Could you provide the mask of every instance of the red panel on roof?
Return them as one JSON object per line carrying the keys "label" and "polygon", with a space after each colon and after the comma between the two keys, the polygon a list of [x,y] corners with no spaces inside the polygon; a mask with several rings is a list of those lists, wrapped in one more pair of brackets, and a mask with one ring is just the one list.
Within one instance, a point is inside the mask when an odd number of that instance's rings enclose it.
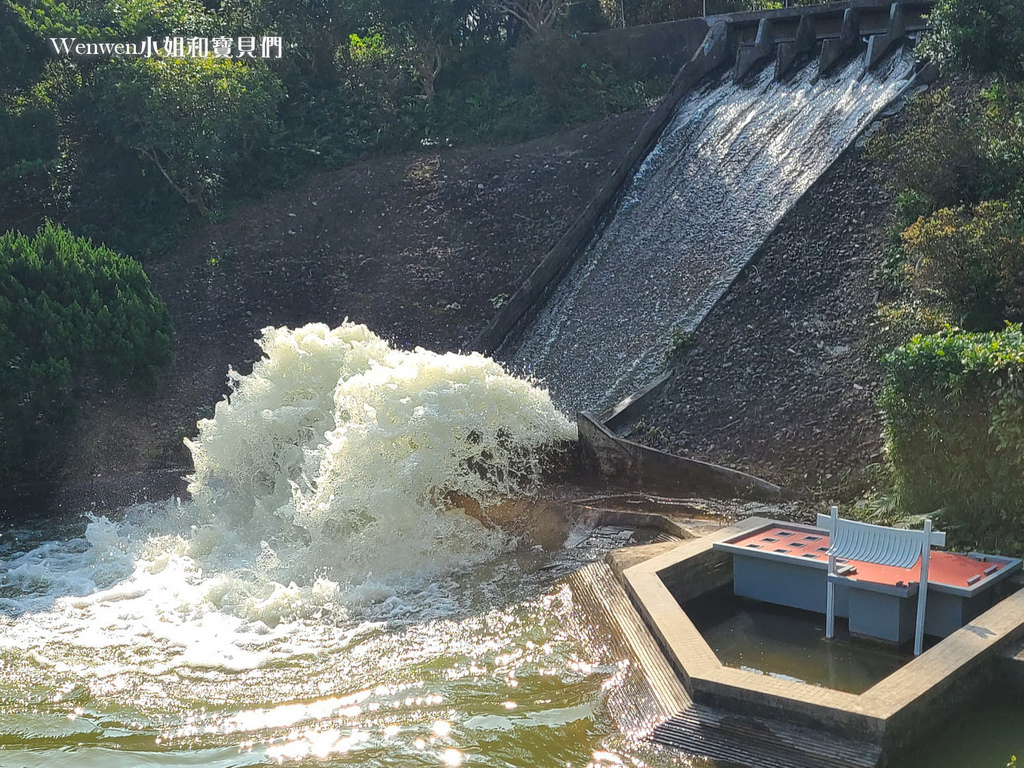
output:
{"label": "red panel on roof", "polygon": [[[773,526],[729,542],[738,546],[759,545],[759,549],[805,561],[812,560],[808,555],[813,554],[815,560],[826,562],[829,537],[827,532],[813,533],[783,526]],[[985,577],[1005,567],[1005,563],[977,560],[966,555],[933,550],[930,557],[928,582],[957,587],[968,587]],[[916,583],[919,577],[919,565],[909,568],[876,565],[850,560],[844,562],[854,566],[857,572],[848,576],[851,580],[900,586]]]}

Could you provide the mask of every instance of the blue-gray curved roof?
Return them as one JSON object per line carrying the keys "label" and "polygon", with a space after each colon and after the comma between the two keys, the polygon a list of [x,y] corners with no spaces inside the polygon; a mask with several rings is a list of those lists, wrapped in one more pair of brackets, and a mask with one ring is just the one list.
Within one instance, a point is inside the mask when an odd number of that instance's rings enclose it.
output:
{"label": "blue-gray curved roof", "polygon": [[830,547],[828,554],[839,558],[880,565],[908,568],[917,563],[921,555],[924,535],[921,531],[898,529],[839,519],[835,530],[830,531]]}

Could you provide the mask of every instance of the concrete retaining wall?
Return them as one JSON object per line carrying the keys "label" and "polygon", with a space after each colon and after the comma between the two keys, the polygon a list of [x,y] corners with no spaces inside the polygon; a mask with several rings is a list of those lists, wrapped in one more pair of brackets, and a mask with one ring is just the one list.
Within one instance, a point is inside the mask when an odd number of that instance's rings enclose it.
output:
{"label": "concrete retaining wall", "polygon": [[[652,403],[671,379],[671,371],[666,371],[640,389],[626,397],[601,417],[601,421],[611,429],[616,430],[622,426],[640,417]],[[919,86],[933,82],[938,73],[934,64],[921,64],[907,83],[893,99],[878,112],[883,115]],[[751,258],[735,276],[716,301],[704,315],[705,320],[713,312],[718,303],[726,297],[737,282],[746,275],[747,271],[760,260],[768,244],[784,224],[786,219],[784,215]],[[804,199],[816,194],[827,174],[827,168],[812,185],[793,203],[792,210],[799,206]],[[852,143],[850,148],[840,154],[836,162],[854,147]],[[699,333],[701,324],[693,330],[694,334]]]}
{"label": "concrete retaining wall", "polygon": [[717,497],[768,500],[778,500],[785,497],[785,492],[779,487],[748,474],[716,465],[677,456],[617,437],[589,413],[580,413],[577,418],[581,450],[588,468],[615,484],[667,495],[693,495],[706,494]]}
{"label": "concrete retaining wall", "polygon": [[681,561],[658,573],[665,586],[680,605],[684,604],[702,595],[727,586],[733,581],[733,558],[731,554],[711,549],[706,549],[695,556]]}
{"label": "concrete retaining wall", "polygon": [[[747,74],[774,53],[778,75],[785,75],[821,41],[821,60],[835,67],[864,36],[869,40],[866,68],[907,34],[925,29],[932,0],[915,0],[898,4],[875,0],[850,0],[844,3],[717,16],[607,31],[581,38],[586,46],[603,53],[610,61],[650,67],[669,66],[694,51],[679,71],[673,83],[617,167],[588,206],[474,341],[471,348],[492,355],[552,290],[596,232],[623,187],[657,141],[680,99],[710,74],[728,64]],[[694,49],[694,43],[703,34],[703,42]],[[752,57],[751,47],[761,52]]]}

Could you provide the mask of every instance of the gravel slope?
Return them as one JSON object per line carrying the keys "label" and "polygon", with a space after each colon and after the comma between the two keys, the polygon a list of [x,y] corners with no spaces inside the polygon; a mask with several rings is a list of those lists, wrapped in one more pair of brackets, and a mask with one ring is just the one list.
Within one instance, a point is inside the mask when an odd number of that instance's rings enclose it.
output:
{"label": "gravel slope", "polygon": [[882,458],[881,421],[875,405],[881,382],[877,343],[876,292],[871,275],[881,258],[887,231],[892,225],[892,197],[879,170],[868,165],[859,149],[850,149],[784,218],[761,252],[699,328],[693,344],[673,366],[674,376],[648,414],[631,428],[633,439],[681,454],[739,468],[796,490],[819,496],[849,495],[864,486],[864,468]]}

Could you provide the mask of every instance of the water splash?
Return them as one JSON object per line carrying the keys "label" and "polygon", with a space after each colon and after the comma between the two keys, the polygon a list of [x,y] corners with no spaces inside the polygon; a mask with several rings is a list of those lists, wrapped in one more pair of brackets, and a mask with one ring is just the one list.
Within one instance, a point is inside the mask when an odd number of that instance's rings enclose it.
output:
{"label": "water splash", "polygon": [[788,210],[899,91],[912,61],[912,54],[901,50],[861,80],[862,62],[854,60],[840,73],[815,83],[816,66],[805,67],[791,82],[775,83],[772,67],[765,68],[753,86],[734,84],[730,76],[683,99],[659,141],[624,192],[615,214],[593,241],[519,339],[510,339],[500,356],[550,385],[555,401],[566,410],[603,410],[649,382],[661,367],[674,331],[692,331]]}
{"label": "water splash", "polygon": [[[193,499],[135,506],[119,522],[94,517],[81,538],[44,544],[0,559],[0,626],[7,624],[0,647],[41,649],[32,663],[47,668],[67,661],[49,657],[54,634],[78,648],[124,648],[127,655],[157,675],[175,668],[253,669],[279,653],[294,654],[296,645],[279,646],[289,634],[279,624],[314,617],[342,620],[353,606],[371,605],[382,617],[409,610],[397,596],[414,592],[443,611],[445,576],[488,560],[511,545],[510,537],[464,513],[455,503],[470,498],[482,505],[531,492],[539,479],[543,452],[575,436],[575,427],[553,407],[547,394],[482,356],[396,350],[363,326],[346,323],[340,327],[267,328],[258,343],[265,354],[248,375],[229,374],[231,391],[188,444],[196,465],[189,487]],[[161,649],[143,662],[145,647]]]}
{"label": "water splash", "polygon": [[482,356],[398,351],[360,325],[347,324],[332,330],[321,324],[295,329],[266,329],[259,343],[265,354],[247,377],[231,373],[231,396],[218,404],[214,418],[200,422],[198,439],[188,443],[197,468],[189,486],[202,525],[226,531],[251,551],[260,547],[255,563],[266,575],[282,583],[322,572],[333,581],[350,582],[413,572],[423,578],[491,556],[501,536],[474,520],[444,507],[453,494],[485,503],[530,493],[539,477],[542,451],[575,436],[574,428],[551,404],[546,392],[508,374],[499,364]]}

